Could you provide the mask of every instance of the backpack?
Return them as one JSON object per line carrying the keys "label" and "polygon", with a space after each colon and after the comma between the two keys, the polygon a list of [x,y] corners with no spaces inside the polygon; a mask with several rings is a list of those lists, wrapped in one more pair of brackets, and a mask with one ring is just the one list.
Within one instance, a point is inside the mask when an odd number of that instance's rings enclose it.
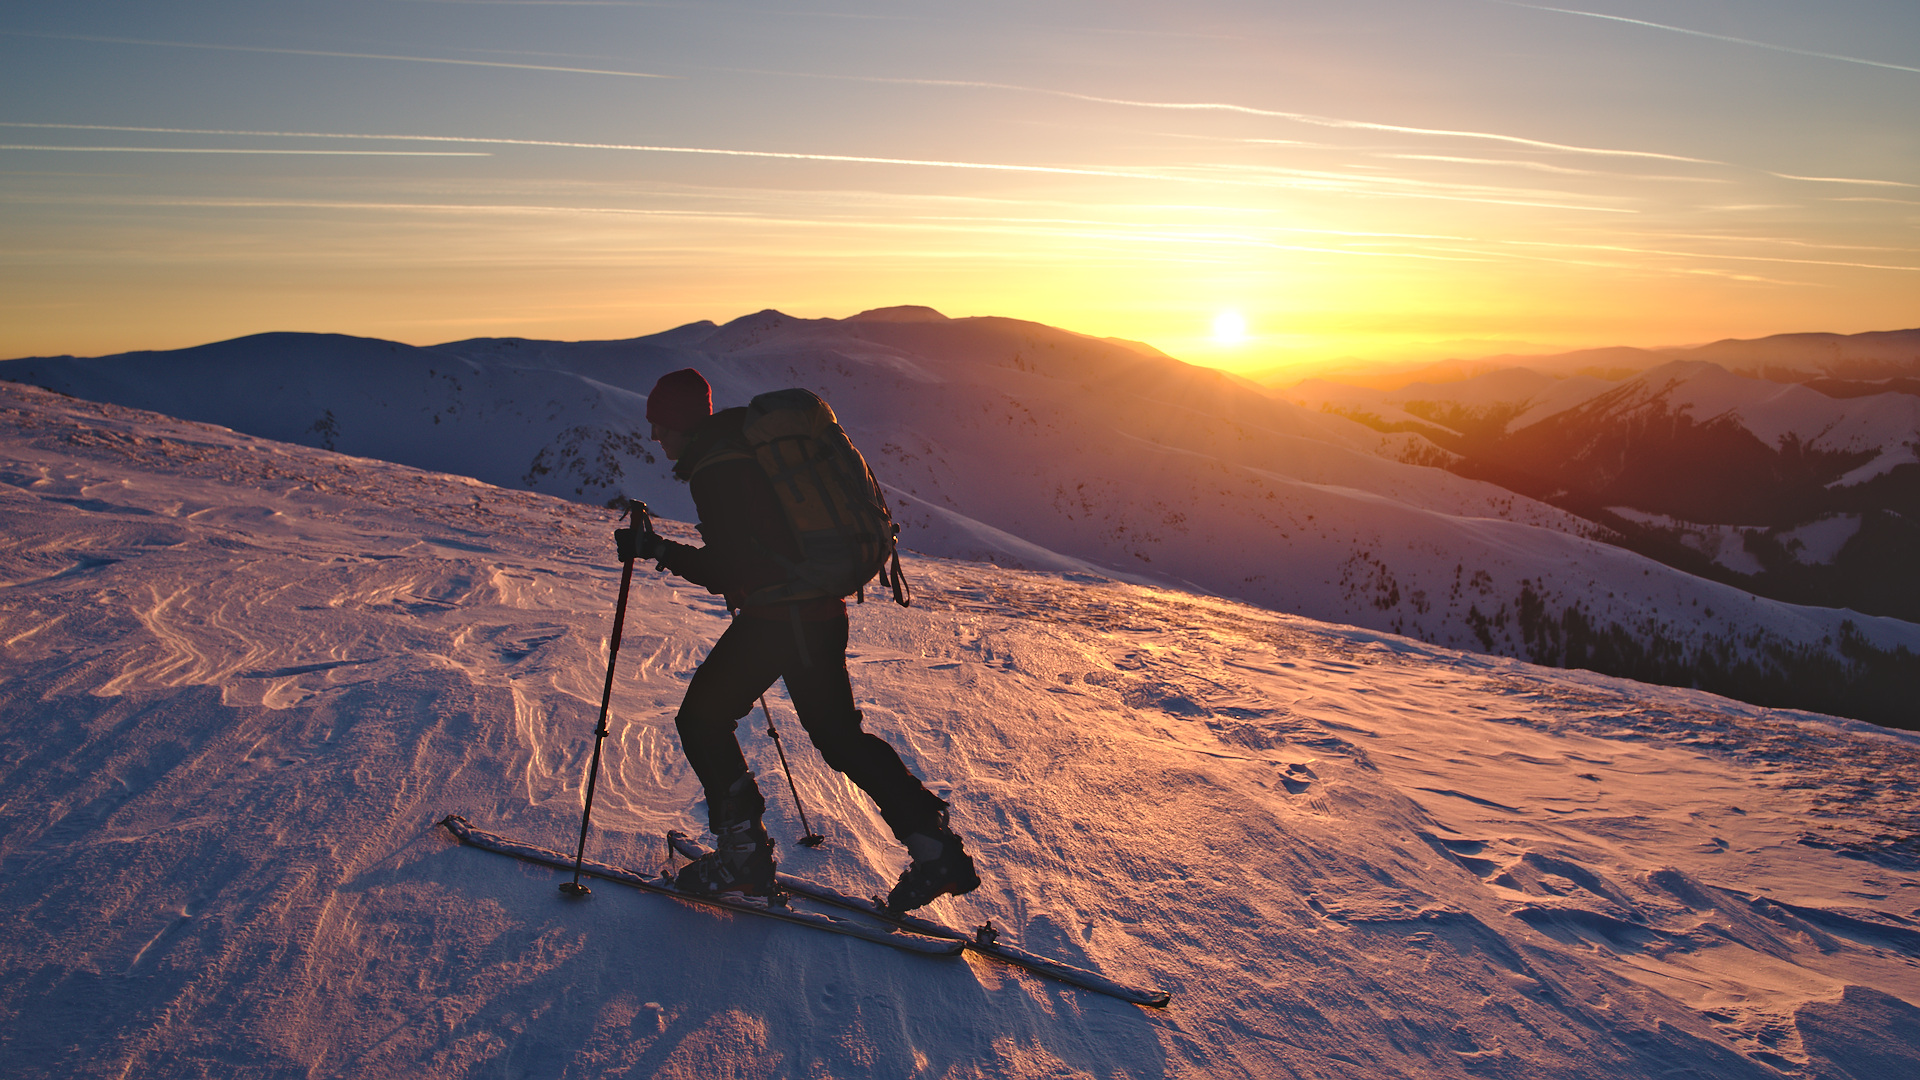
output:
{"label": "backpack", "polygon": [[898,525],[893,521],[883,493],[861,454],[852,444],[825,401],[804,388],[761,393],[750,401],[741,431],[747,448],[771,482],[802,554],[798,561],[768,552],[789,576],[789,581],[755,591],[747,602],[760,605],[856,595],[864,604],[864,586],[878,575],[901,606],[910,606],[911,596],[897,553]]}

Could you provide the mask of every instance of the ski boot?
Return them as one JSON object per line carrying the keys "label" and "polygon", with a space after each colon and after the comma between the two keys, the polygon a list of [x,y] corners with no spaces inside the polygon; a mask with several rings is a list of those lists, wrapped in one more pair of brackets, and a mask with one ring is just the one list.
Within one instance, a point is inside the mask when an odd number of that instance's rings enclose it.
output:
{"label": "ski boot", "polygon": [[887,897],[885,909],[896,914],[920,907],[943,895],[960,895],[977,889],[981,883],[971,856],[965,851],[961,840],[948,826],[947,814],[943,809],[932,826],[909,835],[904,842],[913,859]]}
{"label": "ski boot", "polygon": [[740,893],[753,896],[768,896],[773,892],[775,869],[772,844],[767,832],[757,819],[740,822],[717,831],[715,849],[681,869],[674,877],[674,889],[696,895],[716,895],[724,893]]}
{"label": "ski boot", "polygon": [[772,842],[760,819],[765,805],[750,773],[737,780],[723,798],[711,804],[710,828],[716,839],[714,850],[693,861],[674,876],[674,887],[681,892],[708,896],[726,893],[741,893],[754,896],[770,896],[774,891],[776,870]]}

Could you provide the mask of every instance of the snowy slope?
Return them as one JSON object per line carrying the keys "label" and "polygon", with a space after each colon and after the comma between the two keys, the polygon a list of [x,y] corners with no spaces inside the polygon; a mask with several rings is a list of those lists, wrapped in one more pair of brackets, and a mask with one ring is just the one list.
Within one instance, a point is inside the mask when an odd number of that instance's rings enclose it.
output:
{"label": "snowy slope", "polygon": [[[550,847],[567,847],[577,826],[615,583],[604,512],[570,502],[0,386],[0,1071],[11,1077],[1341,1077],[1888,1077],[1920,1074],[1920,827],[1911,800],[1920,740],[1859,725],[1427,646],[1410,640],[1072,572],[1046,574],[912,558],[921,604],[856,611],[853,670],[868,723],[949,796],[989,879],[979,893],[931,909],[958,926],[990,918],[1027,947],[1175,992],[1170,1010],[1147,1011],[971,961],[929,960],[785,925],[726,920],[604,885],[584,904],[560,900],[556,875],[451,844],[433,822],[450,811]],[[645,869],[659,861],[658,831],[699,821],[696,786],[679,758],[669,718],[690,672],[724,622],[715,598],[643,572],[632,601],[595,815],[595,855]],[[900,859],[866,802],[796,743],[796,778],[828,846],[786,850],[784,868],[864,893],[889,880]],[[788,799],[776,795],[771,825],[782,840],[798,835]],[[748,723],[749,757],[770,774],[773,750]]]}
{"label": "snowy slope", "polygon": [[[1127,343],[1110,342],[1011,319],[947,319],[923,307],[806,321],[768,310],[724,325],[698,323],[627,343],[486,339],[422,349],[342,338],[278,334],[174,353],[0,363],[0,376],[142,407],[177,408],[193,419],[596,502],[620,492],[645,499],[668,516],[691,515],[684,488],[640,442],[640,398],[665,371],[691,364],[710,378],[719,406],[742,403],[756,392],[802,384],[824,393],[893,493],[904,545],[932,554],[1034,569],[1098,568],[1100,573],[1246,600],[1275,609],[1407,634],[1450,647],[1579,662],[1587,633],[1643,643],[1652,656],[1686,656],[1708,650],[1759,658],[1830,652],[1845,623],[1879,649],[1920,648],[1920,626],[1761,599],[1593,539],[1598,530],[1572,514],[1486,483],[1400,460],[1444,454],[1416,435],[1383,435],[1339,416],[1295,406],[1219,372],[1190,366]],[[318,440],[310,416],[332,415],[337,432]]]}

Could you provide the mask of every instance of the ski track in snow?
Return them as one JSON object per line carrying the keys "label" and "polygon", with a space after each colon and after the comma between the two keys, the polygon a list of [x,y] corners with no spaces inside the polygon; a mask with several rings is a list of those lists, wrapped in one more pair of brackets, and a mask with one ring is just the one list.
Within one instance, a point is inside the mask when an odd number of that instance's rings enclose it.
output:
{"label": "ski track in snow", "polygon": [[[870,603],[854,611],[853,674],[866,721],[952,802],[987,884],[928,913],[963,927],[989,918],[1022,947],[1174,993],[1171,1009],[1154,1013],[973,960],[929,960],[781,924],[730,920],[608,886],[584,904],[561,901],[553,873],[455,846],[433,823],[449,812],[534,843],[571,850],[579,818],[617,577],[605,511],[7,385],[0,390],[0,944],[0,1073],[10,1077],[224,1076],[1103,1077],[1867,1077],[1920,1075],[1920,739],[1863,725],[1486,656],[1068,570],[1044,574],[914,557],[915,608]],[[670,723],[686,680],[724,623],[717,597],[638,568],[589,848],[595,857],[646,871],[664,860],[658,834],[703,820]],[[864,797],[817,761],[778,691],[770,696],[824,849],[784,848],[783,869],[862,895],[886,887],[902,858]],[[759,714],[741,724],[783,842],[799,831]]]}

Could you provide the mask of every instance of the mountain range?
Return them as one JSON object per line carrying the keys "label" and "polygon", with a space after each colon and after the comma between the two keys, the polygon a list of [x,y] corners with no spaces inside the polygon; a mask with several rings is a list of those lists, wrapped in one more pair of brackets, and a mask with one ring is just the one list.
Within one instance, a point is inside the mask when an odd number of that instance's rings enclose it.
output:
{"label": "mountain range", "polygon": [[1589,375],[1615,380],[1677,360],[1697,360],[1715,364],[1735,373],[1778,382],[1824,382],[1843,391],[1857,383],[1864,392],[1879,392],[1890,381],[1912,380],[1920,366],[1920,329],[1853,333],[1786,333],[1754,339],[1726,339],[1699,345],[1646,348],[1617,346],[1548,353],[1502,353],[1379,372],[1342,374],[1332,381],[1389,391],[1414,382],[1439,383],[1455,382],[1507,369],[1522,368],[1561,377]]}
{"label": "mountain range", "polygon": [[[1839,411],[1781,412],[1739,396],[1751,379],[1697,363],[1618,385],[1600,377],[1484,376],[1455,412],[1369,409],[1270,389],[1133,344],[1002,318],[949,319],[928,308],[904,306],[838,319],[799,319],[773,311],[618,342],[476,339],[426,347],[332,335],[269,334],[168,352],[0,361],[1,378],[285,440],[590,502],[637,496],[671,519],[692,516],[689,499],[645,437],[644,395],[662,373],[689,365],[705,373],[722,408],[769,389],[804,385],[828,399],[890,493],[904,546],[928,554],[1183,589],[1457,647],[1725,692],[1757,701],[1902,723],[1920,680],[1920,626],[1862,603],[1850,609],[1758,595],[1733,564],[1717,575],[1633,548],[1623,524],[1737,517],[1745,506],[1688,507],[1699,491],[1662,483],[1657,450],[1652,468],[1606,468],[1594,451],[1654,429],[1672,446],[1721,445],[1731,424],[1675,406],[1718,379],[1769,463],[1787,452],[1761,438],[1792,435],[1800,458],[1764,496],[1786,506],[1812,496],[1821,518],[1787,529],[1792,513],[1761,523],[1784,552],[1838,551],[1882,538],[1882,525],[1828,525],[1846,506],[1819,500],[1836,468],[1844,490],[1906,490],[1916,469],[1899,393],[1834,398],[1801,389]],[[1587,487],[1549,490],[1500,463],[1547,460]],[[1737,472],[1700,488],[1722,495]],[[1501,379],[1533,387],[1518,399]]]}
{"label": "mountain range", "polygon": [[[1771,368],[1788,382],[1743,375],[1703,359],[1674,360],[1613,381],[1590,374],[1558,377],[1530,368],[1508,368],[1449,383],[1417,382],[1389,391],[1309,380],[1285,391],[1293,401],[1342,414],[1383,432],[1416,433],[1448,451],[1442,466],[1545,501],[1609,529],[1612,540],[1670,565],[1774,598],[1920,620],[1920,466],[1920,383],[1913,374],[1888,376],[1870,384],[1815,374],[1818,364]],[[1905,370],[1920,372],[1920,355]],[[1777,348],[1758,354],[1781,360]]]}

